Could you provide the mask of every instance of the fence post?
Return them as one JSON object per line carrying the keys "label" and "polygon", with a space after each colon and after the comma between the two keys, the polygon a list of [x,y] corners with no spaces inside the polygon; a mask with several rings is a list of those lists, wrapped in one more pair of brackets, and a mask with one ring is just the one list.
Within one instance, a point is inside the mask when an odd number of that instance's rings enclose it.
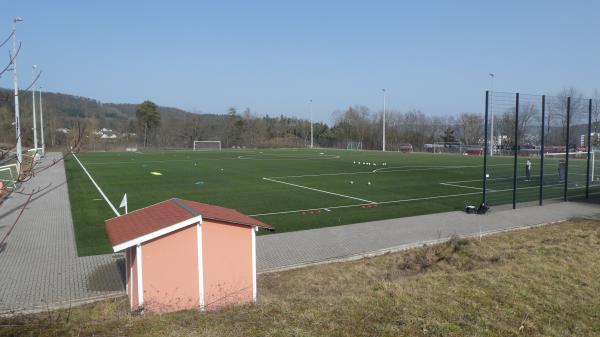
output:
{"label": "fence post", "polygon": [[541,141],[540,164],[540,169],[539,202],[539,206],[543,206],[543,193],[544,171],[544,158],[545,148],[544,150],[545,142],[545,95],[542,95],[542,114],[541,119],[542,117],[541,130]]}
{"label": "fence post", "polygon": [[519,141],[518,142],[519,131],[518,133],[519,117],[519,93],[516,93],[515,112],[515,123],[514,146],[514,153],[513,176],[513,194],[512,198],[513,208],[514,210],[516,207],[516,200],[517,178],[517,165]]}
{"label": "fence post", "polygon": [[563,197],[564,201],[567,201],[568,193],[568,182],[569,160],[569,149],[570,127],[570,113],[571,97],[567,97],[567,118],[566,129],[567,127],[566,134],[566,149],[565,172],[564,195]]}
{"label": "fence post", "polygon": [[[486,91],[485,96],[485,104],[484,127],[484,148],[483,171],[483,204],[487,204],[487,168],[488,146],[488,118],[489,96],[489,91]],[[434,148],[435,150],[435,145]]]}
{"label": "fence post", "polygon": [[587,165],[586,182],[586,186],[585,195],[586,199],[589,199],[589,193],[590,175],[591,153],[591,146],[592,148],[591,139],[591,135],[592,113],[592,99],[589,99],[588,113],[588,117],[587,140]]}

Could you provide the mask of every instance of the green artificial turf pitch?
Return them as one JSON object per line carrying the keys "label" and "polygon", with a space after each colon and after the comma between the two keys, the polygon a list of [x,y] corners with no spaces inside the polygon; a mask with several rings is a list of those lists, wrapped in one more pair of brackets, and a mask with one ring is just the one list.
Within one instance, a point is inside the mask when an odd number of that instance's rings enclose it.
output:
{"label": "green artificial turf pitch", "polygon": [[[477,205],[482,199],[483,157],[477,156],[439,154],[333,150],[329,149],[305,150],[286,150],[167,151],[82,153],[77,156],[116,208],[126,192],[128,196],[129,212],[174,197],[233,208],[274,226],[276,233],[462,209],[466,200]],[[112,252],[104,229],[104,220],[116,216],[74,158],[70,157],[66,160],[69,194],[79,255],[92,255]],[[490,205],[512,203],[513,169],[513,157],[496,156],[489,159],[488,201]],[[517,201],[522,202],[536,200],[539,195],[539,159],[533,159],[533,175],[531,181],[525,181],[525,158],[518,158]],[[564,184],[558,180],[557,159],[547,159],[544,168],[544,198],[559,198],[563,196]],[[585,161],[572,159],[569,174],[569,195],[581,194],[585,185]]]}

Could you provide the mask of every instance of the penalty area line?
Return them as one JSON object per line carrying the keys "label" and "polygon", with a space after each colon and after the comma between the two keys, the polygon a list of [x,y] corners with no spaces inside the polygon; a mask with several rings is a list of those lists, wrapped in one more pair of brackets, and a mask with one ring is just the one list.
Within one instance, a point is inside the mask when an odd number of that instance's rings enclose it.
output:
{"label": "penalty area line", "polygon": [[474,187],[462,185],[450,183],[446,183],[442,182],[439,184],[442,185],[454,187],[464,188],[471,189],[482,190],[482,188],[478,187]]}
{"label": "penalty area line", "polygon": [[416,198],[405,199],[386,201],[347,205],[335,206],[331,206],[318,208],[304,209],[285,211],[267,213],[255,214],[250,216],[254,217],[263,216],[276,215],[298,213],[312,211],[323,210],[327,210],[347,208],[358,207],[372,205],[380,205],[398,203],[427,200],[455,197],[473,195],[481,194],[481,192],[471,192],[467,193],[463,193],[447,195]]}
{"label": "penalty area line", "polygon": [[93,178],[78,158],[73,152],[72,154],[73,156],[77,161],[90,180],[104,199],[110,207],[115,214],[116,216],[120,216],[119,212],[116,209]]}
{"label": "penalty area line", "polygon": [[296,187],[310,190],[323,193],[337,196],[356,200],[369,203],[370,204],[374,204],[375,202],[368,200],[341,194],[327,191],[300,185],[287,182],[280,181],[273,179],[265,177],[261,179],[273,182],[279,183]]}

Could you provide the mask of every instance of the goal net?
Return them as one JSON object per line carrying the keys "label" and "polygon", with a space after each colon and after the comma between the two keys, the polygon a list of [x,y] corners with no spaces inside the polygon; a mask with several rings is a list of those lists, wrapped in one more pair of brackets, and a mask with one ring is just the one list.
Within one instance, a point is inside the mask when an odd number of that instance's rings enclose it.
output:
{"label": "goal net", "polygon": [[19,177],[19,175],[16,164],[10,164],[8,165],[0,166],[0,182],[2,182],[5,187],[13,188],[16,183]]}
{"label": "goal net", "polygon": [[[578,181],[582,182],[586,182],[588,159],[588,152],[571,152],[568,156],[568,171],[569,179],[573,178]],[[544,164],[545,170],[549,169],[559,173],[560,174],[561,169],[564,169],[567,164],[567,153],[544,153]],[[590,152],[590,181],[592,182],[600,180],[600,178],[595,169],[595,152]]]}
{"label": "goal net", "polygon": [[351,141],[347,143],[347,149],[350,150],[361,150],[363,149],[363,145],[362,142],[356,141]]}
{"label": "goal net", "polygon": [[465,145],[461,142],[438,142],[431,144],[425,144],[425,148],[427,152],[440,153],[449,153],[462,154],[465,149]]}
{"label": "goal net", "polygon": [[221,150],[221,141],[194,141],[193,144],[193,149],[194,151],[211,150]]}

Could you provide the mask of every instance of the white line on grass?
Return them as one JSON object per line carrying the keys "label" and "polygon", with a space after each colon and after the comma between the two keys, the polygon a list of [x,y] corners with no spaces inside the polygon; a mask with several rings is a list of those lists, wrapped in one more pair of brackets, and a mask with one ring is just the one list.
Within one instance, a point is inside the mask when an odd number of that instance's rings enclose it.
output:
{"label": "white line on grass", "polygon": [[[394,167],[398,169],[394,170],[380,171],[382,169],[377,169],[370,171],[344,172],[315,174],[297,175],[283,176],[267,177],[274,179],[299,178],[308,177],[330,176],[347,175],[362,174],[385,173],[414,171],[442,170],[443,169],[470,168],[483,167],[483,165],[471,165],[467,166],[414,166]],[[504,166],[513,164],[498,164],[496,165],[487,165],[490,166],[497,166],[499,165]]]}
{"label": "white line on grass", "polygon": [[[431,167],[423,166],[417,166],[411,169],[412,168],[404,166],[400,167],[389,167],[379,168],[372,171],[373,172],[383,173],[388,172],[398,172],[411,171],[434,170],[451,169],[468,168],[472,168],[483,167],[483,165],[456,165],[454,166],[429,166]],[[488,167],[499,166],[511,166],[514,164],[495,164],[491,165],[488,165]]]}
{"label": "white line on grass", "polygon": [[442,185],[455,187],[464,188],[480,190],[482,190],[482,188],[478,187],[474,187],[462,185],[450,183],[446,183],[442,182],[440,184]]}
{"label": "white line on grass", "polygon": [[253,216],[263,216],[283,214],[297,213],[301,212],[314,211],[318,210],[347,208],[364,206],[385,204],[396,203],[402,203],[406,202],[427,200],[447,198],[454,197],[481,194],[481,192],[468,192],[470,193],[450,194],[452,195],[436,196],[426,197],[406,199],[378,202],[374,202],[359,204],[346,205],[336,206],[332,206],[319,208],[305,209],[285,211],[258,214],[250,215]]}
{"label": "white line on grass", "polygon": [[327,191],[309,187],[301,185],[285,182],[265,177],[263,177],[263,179],[269,181],[288,185],[292,186],[306,189],[314,191],[333,195],[348,198],[373,204],[375,202],[368,200],[359,198],[346,195]]}
{"label": "white line on grass", "polygon": [[78,158],[73,152],[72,154],[73,156],[77,161],[83,170],[105,200],[116,215],[116,216],[120,216],[119,212],[116,209],[98,185],[84,166]]}
{"label": "white line on grass", "polygon": [[270,155],[270,157],[262,157],[257,154],[253,155],[241,155],[236,158],[243,160],[311,160],[334,159],[338,159],[341,157],[338,155],[329,155],[305,157],[299,156],[284,156]]}
{"label": "white line on grass", "polygon": [[[249,215],[253,217],[264,216],[277,215],[297,213],[313,211],[339,209],[374,205],[378,205],[418,201],[439,199],[463,196],[476,195],[481,194],[481,192],[470,192],[468,193],[463,193],[438,196],[415,198],[376,202],[357,204],[334,206],[330,206],[318,208],[303,209],[265,213]],[[512,188],[508,189],[500,190],[490,190],[489,193],[505,192],[512,191]],[[586,188],[583,186],[581,187],[572,187],[568,190],[576,190]],[[520,189],[538,188],[540,186],[535,186],[533,187],[529,187],[517,188]],[[590,193],[591,194],[600,194],[600,192]],[[569,196],[571,197],[582,196],[582,195]],[[543,185],[546,186],[556,186],[554,185]],[[550,198],[547,200],[554,199],[556,198]],[[565,184],[557,184],[561,186]]]}

